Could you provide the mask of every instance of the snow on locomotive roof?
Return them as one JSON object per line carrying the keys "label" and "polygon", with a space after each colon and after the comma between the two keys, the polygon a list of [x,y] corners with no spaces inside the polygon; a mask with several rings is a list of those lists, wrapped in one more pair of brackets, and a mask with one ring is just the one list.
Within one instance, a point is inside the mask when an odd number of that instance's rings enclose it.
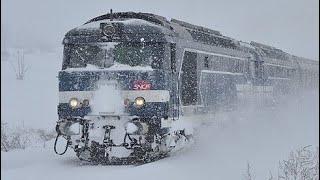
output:
{"label": "snow on locomotive roof", "polygon": [[122,19],[112,20],[112,21],[109,19],[105,19],[103,20],[95,21],[87,23],[81,26],[77,27],[77,29],[99,29],[101,23],[120,23],[128,25],[144,25],[149,26],[160,27],[157,25],[144,20],[138,19]]}
{"label": "snow on locomotive roof", "polygon": [[115,13],[110,13],[99,16],[92,19],[85,23],[86,24],[91,22],[103,20],[108,19],[123,19],[127,18],[136,19],[140,19],[154,23],[158,25],[165,26],[167,26],[164,24],[168,23],[167,19],[164,17],[157,15],[149,13],[145,13],[137,12],[139,13],[133,12],[117,12]]}
{"label": "snow on locomotive roof", "polygon": [[248,42],[240,41],[239,40],[239,44],[244,47],[251,49],[255,49],[255,47],[249,43]]}

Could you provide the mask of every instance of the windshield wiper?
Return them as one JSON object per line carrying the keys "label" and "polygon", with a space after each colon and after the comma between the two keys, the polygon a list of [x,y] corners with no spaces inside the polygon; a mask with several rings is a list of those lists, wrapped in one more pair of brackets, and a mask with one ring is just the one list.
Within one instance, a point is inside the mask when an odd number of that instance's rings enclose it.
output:
{"label": "windshield wiper", "polygon": [[76,54],[80,57],[84,65],[85,63],[86,65],[85,60],[80,54],[77,50],[75,50]]}

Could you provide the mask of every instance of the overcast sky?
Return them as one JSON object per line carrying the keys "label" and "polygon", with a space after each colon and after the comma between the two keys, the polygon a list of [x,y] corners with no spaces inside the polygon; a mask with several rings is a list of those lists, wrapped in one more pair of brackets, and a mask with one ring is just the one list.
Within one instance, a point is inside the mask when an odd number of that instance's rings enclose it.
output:
{"label": "overcast sky", "polygon": [[149,0],[61,0],[1,0],[2,19],[1,28],[1,47],[14,47],[53,48],[61,45],[62,38],[65,32],[72,28],[80,25],[91,18],[108,12],[111,7],[115,11],[127,11],[148,12],[158,14],[170,18],[180,19],[188,22],[218,30],[223,34],[239,40],[248,41],[255,41],[274,46],[296,55],[319,60],[319,0],[205,0],[159,0],[155,1]]}

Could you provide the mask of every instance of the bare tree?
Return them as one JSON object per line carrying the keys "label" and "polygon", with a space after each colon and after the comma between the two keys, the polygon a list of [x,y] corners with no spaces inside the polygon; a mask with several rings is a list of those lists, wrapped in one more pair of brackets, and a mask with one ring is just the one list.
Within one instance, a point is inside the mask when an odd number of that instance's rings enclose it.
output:
{"label": "bare tree", "polygon": [[24,55],[24,51],[22,50],[17,50],[17,63],[15,66],[11,61],[11,64],[13,68],[14,72],[15,71],[17,81],[18,80],[23,80],[28,69],[28,67],[25,63]]}

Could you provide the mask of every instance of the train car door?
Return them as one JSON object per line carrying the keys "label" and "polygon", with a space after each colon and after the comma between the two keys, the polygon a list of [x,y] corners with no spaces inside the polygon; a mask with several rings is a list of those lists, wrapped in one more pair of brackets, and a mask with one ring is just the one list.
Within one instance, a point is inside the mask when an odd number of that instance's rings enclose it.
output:
{"label": "train car door", "polygon": [[197,53],[193,52],[185,51],[183,59],[182,70],[182,83],[181,87],[182,103],[183,106],[194,105],[198,104],[197,103],[197,85],[198,87],[197,78],[197,62],[196,57],[197,59]]}

